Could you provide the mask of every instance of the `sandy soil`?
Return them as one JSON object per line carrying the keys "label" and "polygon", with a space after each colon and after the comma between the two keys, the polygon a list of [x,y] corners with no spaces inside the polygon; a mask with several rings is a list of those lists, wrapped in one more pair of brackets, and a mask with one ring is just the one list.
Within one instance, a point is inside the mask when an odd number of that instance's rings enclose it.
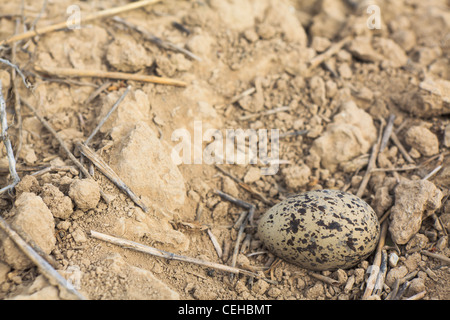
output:
{"label": "sandy soil", "polygon": [[[447,200],[450,183],[449,155],[450,139],[450,7],[446,0],[358,1],[304,0],[184,1],[170,0],[120,14],[121,18],[172,44],[190,51],[192,56],[156,45],[134,30],[110,18],[98,19],[74,29],[59,30],[0,48],[0,57],[16,63],[33,86],[29,91],[18,76],[12,81],[12,68],[0,62],[0,73],[10,126],[8,133],[16,153],[21,181],[13,194],[1,197],[2,217],[32,240],[54,263],[55,268],[88,299],[312,299],[354,300],[363,298],[374,254],[351,269],[314,273],[271,256],[254,232],[258,218],[272,205],[294,194],[317,189],[338,189],[363,196],[381,218],[388,212],[389,227],[383,252],[385,283],[369,299],[403,298],[450,299],[450,273],[445,260],[428,256],[429,252],[449,258],[450,204]],[[261,130],[279,129],[279,160],[271,164],[279,169],[273,175],[260,174],[268,165],[261,156],[256,164],[218,164],[218,160],[194,159],[212,140],[195,143],[199,125],[203,133],[215,128],[225,137],[226,129]],[[61,299],[65,295],[48,283],[37,268],[0,231],[0,299]],[[85,140],[129,85],[131,90],[88,145],[122,178],[149,210],[147,214],[85,158],[96,182],[84,179],[56,139],[25,105],[33,105],[58,133],[77,158],[81,156],[75,144]],[[67,11],[74,1],[55,1],[26,1],[23,12],[26,28],[46,26],[74,16],[79,8],[82,15],[126,4],[125,0],[80,2]],[[185,256],[230,265],[237,240],[241,240],[235,267],[250,270],[271,281],[241,275],[232,277],[227,272],[186,262],[163,259],[97,240],[89,235],[93,230]],[[144,74],[183,80],[187,87],[89,77],[67,78],[35,71],[37,67],[84,69]],[[16,33],[23,33],[21,1],[0,1],[0,40]],[[252,220],[239,238],[236,222],[245,209],[220,198],[216,189],[257,206]],[[390,115],[395,115],[392,135],[378,155],[366,187],[364,181],[372,149],[385,131]],[[189,133],[192,156],[174,165],[171,151],[180,144],[175,135]],[[10,183],[5,147],[0,150],[2,187]],[[217,252],[210,234],[215,238],[221,250]],[[274,156],[275,145],[266,143]]]}

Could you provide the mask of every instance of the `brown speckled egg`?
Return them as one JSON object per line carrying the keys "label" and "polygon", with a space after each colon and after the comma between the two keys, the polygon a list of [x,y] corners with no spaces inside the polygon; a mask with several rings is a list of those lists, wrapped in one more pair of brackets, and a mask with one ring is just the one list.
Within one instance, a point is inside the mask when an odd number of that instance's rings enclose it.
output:
{"label": "brown speckled egg", "polygon": [[318,271],[350,268],[371,254],[377,246],[380,232],[380,225],[376,214],[372,208],[361,199],[351,194],[336,190],[316,190],[294,196],[282,201],[267,211],[260,219],[258,226],[258,235],[268,249],[280,258],[304,268]]}

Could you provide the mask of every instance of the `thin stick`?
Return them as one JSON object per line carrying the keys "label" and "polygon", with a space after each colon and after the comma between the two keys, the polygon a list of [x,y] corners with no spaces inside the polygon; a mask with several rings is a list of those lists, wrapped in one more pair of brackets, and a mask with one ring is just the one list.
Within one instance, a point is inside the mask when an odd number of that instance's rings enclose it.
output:
{"label": "thin stick", "polygon": [[363,300],[371,296],[375,286],[380,271],[380,267],[382,258],[382,249],[384,246],[387,233],[388,225],[387,220],[381,224],[381,233],[373,263],[370,267],[371,267],[371,272],[369,277],[367,281],[367,286],[362,298]]}
{"label": "thin stick", "polygon": [[[247,191],[265,203],[265,204],[273,206],[274,204],[270,201],[262,194],[258,192],[253,189],[248,185],[238,178],[229,173],[217,165],[214,166],[218,169],[218,170],[238,183],[239,186]],[[233,200],[236,201],[237,199]]]}
{"label": "thin stick", "polygon": [[109,81],[107,81],[100,86],[88,97],[84,103],[84,105],[86,105],[93,101],[100,93],[108,88],[111,84],[111,82]]}
{"label": "thin stick", "polygon": [[[16,82],[16,77],[17,71],[14,67],[12,71],[12,76],[13,90],[15,98],[15,114],[17,121],[18,132],[18,136],[16,150],[16,162],[21,152],[23,142],[23,136],[22,134],[23,130],[20,99],[19,93],[18,86]],[[12,47],[11,59],[13,64],[17,63],[16,62],[16,51],[17,43],[14,43]],[[20,18],[16,18],[15,34],[17,34],[19,29],[20,23]]]}
{"label": "thin stick", "polygon": [[307,70],[306,75],[309,75],[313,69],[314,69],[321,64],[330,58],[335,54],[345,45],[346,45],[351,38],[350,36],[349,36],[332,45],[328,50],[323,53],[319,55],[318,55],[309,61],[309,66]]}
{"label": "thin stick", "polygon": [[[107,9],[91,14],[81,19],[80,23],[86,23],[94,20],[116,15],[124,12],[136,9],[152,4],[162,1],[160,0],[146,0],[144,1],[139,1],[128,4],[120,7]],[[33,30],[17,35],[13,36],[6,40],[0,41],[0,46],[2,46],[18,41],[31,38],[38,35],[42,35],[59,29],[63,29],[67,28],[67,22],[65,21],[59,23],[37,29]]]}
{"label": "thin stick", "polygon": [[450,258],[449,258],[445,256],[440,254],[434,253],[424,250],[422,250],[421,253],[425,255],[433,258],[436,259],[440,260],[446,264],[450,264]]}
{"label": "thin stick", "polygon": [[244,231],[247,224],[248,218],[248,213],[244,221],[241,225],[239,229],[233,252],[231,262],[231,266],[234,267],[236,266],[237,258],[239,251],[240,244],[243,238]]}
{"label": "thin stick", "polygon": [[208,261],[181,255],[165,251],[152,247],[148,246],[132,241],[120,238],[115,237],[91,230],[90,233],[91,237],[120,246],[124,248],[132,249],[141,252],[162,258],[173,260],[182,261],[196,264],[223,271],[230,272],[234,274],[242,274],[253,277],[260,278],[266,281],[270,282],[270,280],[262,277],[255,273],[246,270]]}
{"label": "thin stick", "polygon": [[11,239],[24,254],[38,267],[41,272],[49,281],[52,285],[57,285],[59,289],[65,292],[72,298],[82,300],[87,299],[84,297],[68,283],[66,279],[59,274],[50,264],[37,253],[33,249],[33,248],[24,241],[9,225],[1,216],[0,218],[0,227]]}
{"label": "thin stick", "polygon": [[165,41],[155,36],[147,31],[141,27],[133,24],[116,16],[113,19],[113,20],[124,25],[129,28],[134,30],[138,32],[142,35],[149,41],[164,49],[182,53],[187,56],[191,58],[200,62],[202,61],[202,59],[190,51],[174,44],[168,41]]}
{"label": "thin stick", "polygon": [[289,111],[291,107],[287,106],[283,106],[281,107],[280,107],[265,111],[254,114],[246,115],[239,118],[239,120],[247,120],[255,118],[262,116],[265,116],[275,114],[275,113]]}
{"label": "thin stick", "polygon": [[[94,179],[90,174],[84,167],[76,158],[73,154],[68,148],[64,141],[60,136],[53,128],[37,111],[32,105],[22,98],[21,99],[22,103],[38,118],[43,125],[57,140],[70,159],[80,170],[87,178]],[[110,200],[102,190],[101,195],[105,202],[109,204]]]}
{"label": "thin stick", "polygon": [[0,190],[0,194],[10,190],[16,186],[20,182],[20,178],[17,173],[16,168],[16,163],[15,159],[14,154],[9,136],[7,132],[8,128],[7,119],[6,108],[6,104],[2,92],[3,89],[1,79],[0,82],[0,107],[1,129],[1,137],[6,148],[10,174],[13,181],[11,184],[5,187]]}
{"label": "thin stick", "polygon": [[425,297],[425,296],[427,292],[426,290],[423,291],[418,293],[406,299],[407,300],[419,300]]}
{"label": "thin stick", "polygon": [[105,78],[123,80],[128,80],[145,82],[183,87],[187,86],[187,83],[182,81],[163,77],[153,76],[138,74],[125,73],[121,72],[110,72],[101,70],[97,70],[62,68],[45,67],[39,66],[35,66],[35,71],[61,77],[90,77]]}
{"label": "thin stick", "polygon": [[395,115],[393,114],[389,117],[380,145],[379,152],[383,152],[389,140],[393,130],[394,121],[395,119]]}
{"label": "thin stick", "polygon": [[321,281],[333,286],[338,285],[338,281],[329,277],[319,274],[311,272],[307,274]]}
{"label": "thin stick", "polygon": [[412,163],[414,164],[415,162],[408,153],[398,138],[397,134],[393,131],[391,134],[391,137],[390,137],[392,141],[398,148],[407,162]]}
{"label": "thin stick", "polygon": [[121,179],[112,169],[109,165],[108,165],[87,146],[79,142],[76,145],[82,154],[90,160],[102,173],[115,184],[118,188],[129,196],[135,204],[139,206],[143,211],[147,213],[148,209],[134,193]]}
{"label": "thin stick", "polygon": [[5,59],[0,58],[0,62],[5,64],[15,69],[17,72],[21,77],[24,84],[27,88],[30,88],[31,86],[26,79],[25,75],[22,72],[18,66]]}
{"label": "thin stick", "polygon": [[379,138],[378,136],[378,140],[374,146],[373,145],[372,151],[366,171],[366,172],[361,183],[359,188],[356,194],[358,197],[362,197],[362,195],[363,195],[370,178],[373,168],[375,168],[376,162],[380,148],[381,140],[381,132],[383,132],[383,124],[381,124]]}
{"label": "thin stick", "polygon": [[253,204],[251,204],[242,200],[238,199],[235,198],[219,190],[216,190],[216,193],[221,197],[226,200],[231,202],[248,210],[253,207]]}
{"label": "thin stick", "polygon": [[207,229],[207,233],[210,238],[211,242],[212,242],[217,254],[220,260],[221,259],[222,259],[223,254],[222,249],[216,238],[209,228]]}
{"label": "thin stick", "polygon": [[423,180],[427,180],[434,175],[440,170],[442,169],[443,165],[440,165],[438,166],[423,178],[421,179]]}
{"label": "thin stick", "polygon": [[92,139],[97,133],[110,116],[118,107],[120,104],[124,99],[130,90],[132,86],[128,86],[124,93],[122,95],[114,104],[109,111],[105,116],[99,123],[88,138],[86,139],[84,143],[85,145],[89,145],[89,144]]}

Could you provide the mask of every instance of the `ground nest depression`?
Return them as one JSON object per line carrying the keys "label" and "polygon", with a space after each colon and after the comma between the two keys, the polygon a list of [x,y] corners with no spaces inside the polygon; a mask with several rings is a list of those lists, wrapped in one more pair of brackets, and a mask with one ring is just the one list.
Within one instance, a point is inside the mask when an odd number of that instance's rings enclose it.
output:
{"label": "ground nest depression", "polygon": [[[419,1],[300,0],[184,1],[12,1],[0,0],[0,62],[2,139],[0,152],[1,192],[0,203],[0,299],[220,299],[345,300],[368,299],[449,299],[450,163],[450,8],[445,0]],[[293,195],[320,189],[338,190],[358,196],[373,208],[380,223],[380,236],[375,250],[349,269],[307,270],[278,258],[265,247],[256,231],[259,220],[268,209]],[[30,252],[39,257],[30,260]]]}

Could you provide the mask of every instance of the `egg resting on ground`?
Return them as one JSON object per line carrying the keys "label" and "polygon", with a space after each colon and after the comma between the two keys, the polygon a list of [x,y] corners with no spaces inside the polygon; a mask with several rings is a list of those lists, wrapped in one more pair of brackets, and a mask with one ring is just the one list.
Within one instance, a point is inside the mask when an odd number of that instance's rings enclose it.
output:
{"label": "egg resting on ground", "polygon": [[258,226],[258,235],[268,249],[280,258],[306,269],[318,271],[350,268],[369,256],[373,252],[377,245],[380,233],[380,225],[376,213],[365,201],[351,194],[336,190],[318,190],[303,193],[284,200],[274,206],[261,216]]}

